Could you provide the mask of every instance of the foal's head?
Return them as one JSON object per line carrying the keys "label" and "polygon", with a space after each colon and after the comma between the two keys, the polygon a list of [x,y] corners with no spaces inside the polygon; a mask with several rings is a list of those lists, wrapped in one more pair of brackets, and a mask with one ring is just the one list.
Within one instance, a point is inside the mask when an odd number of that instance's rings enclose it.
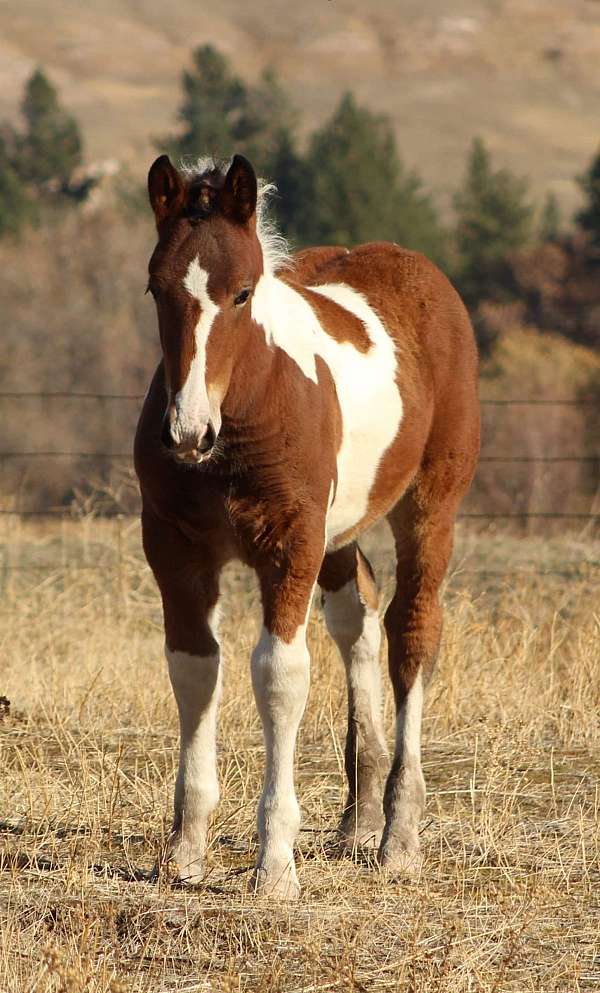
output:
{"label": "foal's head", "polygon": [[149,263],[149,289],[156,302],[168,397],[162,440],[180,462],[199,463],[209,458],[221,426],[221,405],[229,386],[232,370],[251,320],[249,300],[263,271],[263,254],[257,232],[257,178],[248,160],[236,154],[227,170],[213,166],[181,175],[164,154],[153,163],[148,176],[149,197],[157,223],[158,242]]}

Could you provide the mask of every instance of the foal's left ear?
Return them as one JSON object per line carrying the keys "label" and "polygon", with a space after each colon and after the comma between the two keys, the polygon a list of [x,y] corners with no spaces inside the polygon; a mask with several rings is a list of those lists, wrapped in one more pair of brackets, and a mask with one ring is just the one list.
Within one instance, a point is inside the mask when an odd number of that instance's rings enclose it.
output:
{"label": "foal's left ear", "polygon": [[224,214],[232,220],[245,225],[255,213],[257,200],[257,180],[253,167],[244,156],[236,154],[233,159],[225,178],[224,184],[221,190],[220,202]]}

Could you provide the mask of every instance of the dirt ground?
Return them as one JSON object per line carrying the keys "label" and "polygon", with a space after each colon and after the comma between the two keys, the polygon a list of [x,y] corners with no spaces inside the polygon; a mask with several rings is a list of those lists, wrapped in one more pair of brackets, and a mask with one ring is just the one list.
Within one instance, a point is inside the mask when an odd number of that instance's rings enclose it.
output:
{"label": "dirt ground", "polygon": [[[297,858],[302,897],[294,906],[257,900],[247,890],[255,847],[255,813],[263,766],[262,736],[249,679],[249,657],[259,626],[258,595],[247,573],[232,567],[224,578],[223,640],[226,676],[219,732],[221,802],[214,822],[205,884],[193,890],[178,889],[165,875],[155,885],[147,878],[169,826],[177,747],[176,714],[163,660],[160,603],[141,556],[137,523],[87,520],[75,523],[20,522],[7,518],[0,533],[1,641],[0,706],[0,993],[192,993],[209,990],[302,993],[391,990],[430,993],[468,991],[593,991],[600,987],[600,651],[600,542],[587,532],[535,538],[461,530],[445,594],[446,628],[440,661],[428,693],[424,723],[424,767],[429,793],[421,834],[426,862],[420,880],[389,880],[364,859],[339,856],[334,831],[342,802],[345,699],[342,668],[315,603],[310,624],[312,687],[297,750],[297,787],[303,815]],[[386,596],[390,593],[391,561],[380,535],[367,542]],[[386,686],[385,717],[390,740],[393,721],[391,694]]]}

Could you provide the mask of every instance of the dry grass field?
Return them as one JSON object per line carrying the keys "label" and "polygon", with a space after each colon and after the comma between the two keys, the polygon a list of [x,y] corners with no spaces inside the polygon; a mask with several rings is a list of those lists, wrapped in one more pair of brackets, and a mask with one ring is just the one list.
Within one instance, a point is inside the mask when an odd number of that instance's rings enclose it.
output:
{"label": "dry grass field", "polygon": [[[429,799],[421,831],[426,863],[420,880],[389,880],[365,861],[337,855],[334,832],[342,798],[345,703],[341,668],[316,605],[311,619],[312,687],[298,748],[297,781],[303,816],[298,862],[303,894],[296,906],[256,901],[247,889],[255,844],[253,821],[264,761],[260,725],[252,699],[248,658],[258,630],[258,596],[247,574],[232,568],[224,578],[226,686],[219,731],[222,799],[213,827],[206,884],[194,890],[178,889],[165,873],[155,885],[147,877],[168,828],[177,744],[175,708],[162,658],[162,628],[158,597],[140,555],[137,523],[92,520],[53,525],[2,518],[0,565],[3,661],[0,690],[11,702],[0,707],[0,989],[3,993],[194,993],[198,991],[406,991],[411,993],[597,990],[600,982],[599,778],[600,774],[599,541],[588,533],[541,538],[461,531],[445,595],[447,618],[443,651],[428,697],[424,727],[424,763]],[[370,543],[377,571],[388,591],[391,564],[377,535]],[[385,702],[386,724],[392,730],[390,693]]]}

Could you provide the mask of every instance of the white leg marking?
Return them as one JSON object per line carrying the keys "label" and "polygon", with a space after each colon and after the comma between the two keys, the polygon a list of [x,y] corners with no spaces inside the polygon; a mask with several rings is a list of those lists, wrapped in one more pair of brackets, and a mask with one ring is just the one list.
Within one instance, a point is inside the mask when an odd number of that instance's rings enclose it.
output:
{"label": "white leg marking", "polygon": [[398,713],[396,721],[396,737],[395,756],[401,758],[405,768],[411,767],[421,773],[421,731],[423,700],[423,691],[422,674],[420,670],[405,700]]}
{"label": "white leg marking", "polygon": [[418,831],[425,798],[425,783],[421,766],[421,730],[423,699],[422,674],[420,670],[397,716],[395,755],[390,779],[386,788],[385,808],[386,812],[386,825],[380,851],[380,861],[388,868],[401,872],[419,870],[421,863],[419,835]]}
{"label": "white leg marking", "polygon": [[324,609],[328,630],[338,645],[346,670],[348,689],[353,697],[356,709],[376,730],[381,740],[385,741],[382,719],[382,690],[379,657],[381,638],[381,627],[377,610],[364,606],[360,598],[355,580],[352,580],[338,591],[326,593]]}
{"label": "white leg marking", "polygon": [[306,624],[299,627],[291,643],[286,643],[263,628],[259,642],[252,656],[252,681],[258,709],[262,720],[266,749],[266,767],[264,785],[258,811],[258,830],[260,847],[256,871],[256,888],[274,895],[293,898],[300,893],[294,863],[293,847],[300,823],[300,812],[295,793],[293,764],[296,735],[305,707],[309,686],[309,654],[306,645]]}
{"label": "white leg marking", "polygon": [[379,657],[381,638],[381,627],[377,610],[364,605],[360,597],[355,580],[352,580],[338,591],[325,593],[324,609],[328,630],[336,642],[345,665],[348,691],[349,713],[348,740],[346,746],[346,769],[349,781],[349,796],[339,829],[342,841],[353,847],[357,845],[370,846],[379,844],[383,820],[382,797],[382,780],[388,761],[382,714],[382,690]]}
{"label": "white leg marking", "polygon": [[222,679],[220,659],[218,653],[204,657],[166,649],[170,678],[179,711],[180,731],[180,758],[175,793],[175,811],[173,835],[173,851],[182,878],[194,882],[201,878],[209,818],[219,799],[219,788],[216,765],[216,726]]}

